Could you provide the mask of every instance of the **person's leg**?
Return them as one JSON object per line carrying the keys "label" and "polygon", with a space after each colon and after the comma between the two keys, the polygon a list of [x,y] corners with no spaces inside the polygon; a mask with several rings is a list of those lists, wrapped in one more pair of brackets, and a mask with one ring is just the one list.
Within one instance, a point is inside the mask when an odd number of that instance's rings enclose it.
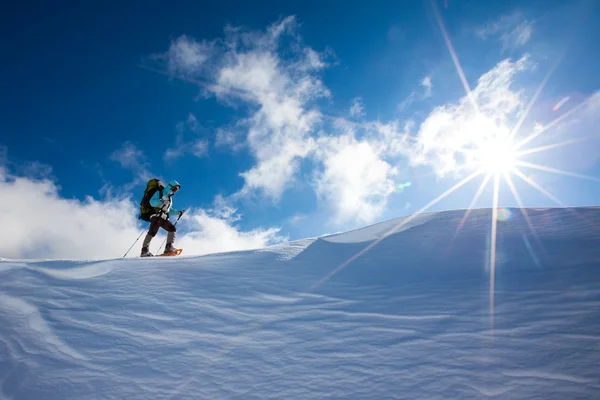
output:
{"label": "person's leg", "polygon": [[150,227],[142,245],[142,249],[141,254],[142,257],[148,256],[152,256],[152,253],[149,252],[149,246],[151,241],[157,233],[160,226],[160,222],[162,219],[155,216],[154,215],[151,219]]}
{"label": "person's leg", "polygon": [[176,228],[173,223],[168,220],[162,220],[161,225],[161,227],[167,231],[167,239],[166,246],[164,252],[166,253],[175,250],[174,246],[173,245],[175,240],[176,234]]}

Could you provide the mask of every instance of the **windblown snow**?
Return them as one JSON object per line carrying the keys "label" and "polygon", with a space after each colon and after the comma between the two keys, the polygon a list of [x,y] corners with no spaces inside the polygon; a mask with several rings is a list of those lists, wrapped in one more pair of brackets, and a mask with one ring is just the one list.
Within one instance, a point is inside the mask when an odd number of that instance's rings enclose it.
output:
{"label": "windblown snow", "polygon": [[133,258],[93,261],[0,260],[0,399],[409,399],[600,399],[600,208],[527,210],[511,209],[498,225],[494,294],[490,296],[490,250],[491,210],[474,210],[465,224],[458,230],[464,211],[428,213],[409,220],[400,218],[343,234],[294,242],[254,251],[215,254],[198,257]]}

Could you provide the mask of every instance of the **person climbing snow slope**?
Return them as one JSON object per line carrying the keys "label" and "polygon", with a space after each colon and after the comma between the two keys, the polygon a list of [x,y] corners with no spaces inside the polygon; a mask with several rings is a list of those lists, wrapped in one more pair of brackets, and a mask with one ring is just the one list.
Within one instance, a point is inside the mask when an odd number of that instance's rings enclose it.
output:
{"label": "person climbing snow slope", "polygon": [[164,254],[170,253],[176,250],[174,243],[176,235],[176,228],[173,223],[169,220],[169,216],[177,215],[181,216],[186,211],[173,208],[173,195],[180,189],[180,185],[176,180],[172,180],[168,183],[167,190],[167,194],[164,194],[164,185],[158,180],[158,189],[151,197],[148,202],[153,209],[148,219],[150,222],[149,230],[142,244],[141,257],[152,257],[153,255],[149,250],[149,246],[152,240],[158,232],[159,228],[163,228],[167,233],[167,241]]}

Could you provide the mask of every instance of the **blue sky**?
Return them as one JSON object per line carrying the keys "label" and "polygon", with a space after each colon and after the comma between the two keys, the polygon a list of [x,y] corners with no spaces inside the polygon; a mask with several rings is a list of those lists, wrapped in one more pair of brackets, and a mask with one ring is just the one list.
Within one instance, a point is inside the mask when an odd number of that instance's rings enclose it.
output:
{"label": "blue sky", "polygon": [[[0,256],[62,256],[77,246],[81,256],[97,256],[101,242],[117,255],[146,227],[134,216],[146,180],[153,176],[182,182],[175,206],[191,211],[181,222],[180,244],[199,252],[240,249],[345,230],[418,211],[481,166],[485,172],[427,209],[431,210],[492,206],[494,197],[493,176],[475,203],[473,197],[495,158],[497,137],[505,135],[525,116],[511,143],[518,143],[539,131],[521,150],[574,142],[527,155],[530,166],[518,166],[525,179],[510,172],[519,202],[504,179],[499,179],[499,206],[524,206],[597,205],[600,182],[531,167],[531,163],[598,179],[600,60],[595,49],[600,6],[593,1],[513,1],[493,2],[439,0],[431,1],[321,2],[206,3],[86,5],[67,1],[58,6],[42,2],[20,2],[6,7],[0,18],[4,59],[0,85],[1,200],[18,232],[0,241]],[[532,186],[532,182],[551,194],[551,198]]]}

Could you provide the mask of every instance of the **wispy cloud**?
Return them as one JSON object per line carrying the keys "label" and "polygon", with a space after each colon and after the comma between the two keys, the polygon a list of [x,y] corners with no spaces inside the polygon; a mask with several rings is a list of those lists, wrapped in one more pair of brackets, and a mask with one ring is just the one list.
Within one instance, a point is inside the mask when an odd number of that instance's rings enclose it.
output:
{"label": "wispy cloud", "polygon": [[433,84],[430,76],[427,76],[420,81],[420,90],[413,90],[398,106],[398,111],[402,111],[415,102],[421,100],[431,97],[433,88]]}
{"label": "wispy cloud", "polygon": [[[119,164],[125,169],[131,171],[134,177],[131,182],[123,186],[120,190],[121,192],[130,190],[137,185],[143,182],[147,181],[153,177],[152,173],[149,169],[149,164],[143,151],[137,148],[133,143],[126,141],[121,147],[110,154],[109,158]],[[108,182],[102,190],[109,195],[111,193],[116,189]]]}
{"label": "wispy cloud", "polygon": [[183,140],[181,135],[177,135],[176,140],[175,147],[169,148],[165,151],[164,158],[166,161],[170,161],[179,158],[188,153],[193,155],[199,158],[206,156],[208,153],[208,149],[209,145],[207,141],[199,139],[194,141],[190,143]]}
{"label": "wispy cloud", "polygon": [[38,161],[14,162],[9,157],[8,146],[0,145],[0,167],[3,171],[7,171],[10,167],[22,176],[33,179],[52,179],[54,178],[52,166]]}
{"label": "wispy cloud", "polygon": [[476,33],[481,39],[485,40],[491,37],[498,37],[502,44],[502,52],[521,47],[528,43],[533,34],[534,28],[534,21],[525,19],[519,11],[512,14],[500,17],[498,20],[488,23],[484,26],[477,29]]}
{"label": "wispy cloud", "polygon": [[187,120],[177,124],[177,130],[178,132],[175,139],[175,146],[167,149],[163,157],[167,161],[173,160],[181,157],[187,154],[191,154],[199,158],[206,156],[208,154],[209,144],[207,139],[197,137],[187,142],[184,138],[186,130],[190,130],[197,135],[200,134],[201,130],[199,123],[194,115],[190,113]]}
{"label": "wispy cloud", "polygon": [[144,153],[140,150],[133,144],[127,141],[120,148],[116,150],[110,155],[110,159],[117,162],[124,168],[136,170],[144,169],[146,166]]}
{"label": "wispy cloud", "polygon": [[192,74],[196,74],[205,64],[207,60],[211,57],[213,49],[213,44],[205,41],[199,42],[186,35],[182,35],[171,43],[168,53],[168,70],[172,75],[181,74],[185,75]]}
{"label": "wispy cloud", "polygon": [[352,104],[350,108],[349,113],[351,117],[360,117],[365,115],[365,108],[361,97],[357,97],[352,100]]}
{"label": "wispy cloud", "polygon": [[234,152],[239,151],[245,147],[245,141],[243,133],[236,128],[229,127],[227,128],[218,128],[216,131],[215,142],[215,146],[220,147],[226,147],[230,148]]}
{"label": "wispy cloud", "polygon": [[308,216],[309,215],[303,214],[295,214],[286,221],[291,225],[295,225],[299,224],[304,221],[307,220]]}
{"label": "wispy cloud", "polygon": [[425,88],[424,97],[430,97],[432,93],[432,89],[433,87],[432,83],[431,78],[430,76],[427,76],[422,80],[421,85]]}

